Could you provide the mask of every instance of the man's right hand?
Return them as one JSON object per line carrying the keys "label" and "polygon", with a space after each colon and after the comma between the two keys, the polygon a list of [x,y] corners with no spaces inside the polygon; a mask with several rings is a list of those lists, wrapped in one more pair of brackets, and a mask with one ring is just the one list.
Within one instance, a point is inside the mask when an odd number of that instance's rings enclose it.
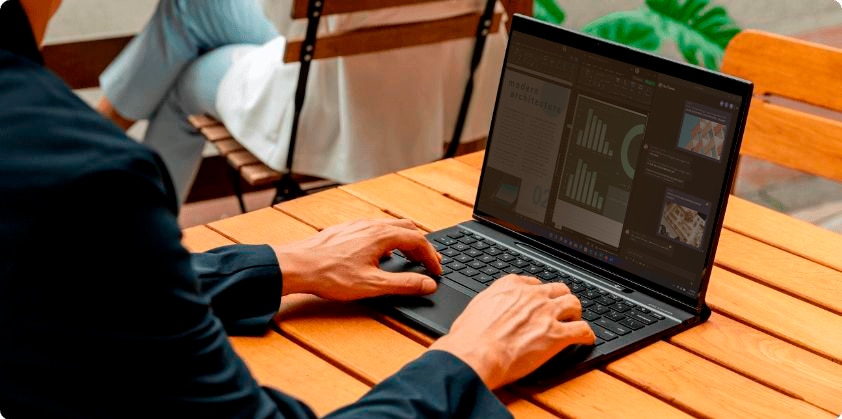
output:
{"label": "man's right hand", "polygon": [[536,278],[507,274],[475,297],[453,324],[449,333],[432,344],[430,348],[450,352],[472,367],[490,389],[498,388],[525,376],[536,369],[570,344],[593,344],[595,337],[589,325],[581,319],[581,304],[564,283],[542,283]]}

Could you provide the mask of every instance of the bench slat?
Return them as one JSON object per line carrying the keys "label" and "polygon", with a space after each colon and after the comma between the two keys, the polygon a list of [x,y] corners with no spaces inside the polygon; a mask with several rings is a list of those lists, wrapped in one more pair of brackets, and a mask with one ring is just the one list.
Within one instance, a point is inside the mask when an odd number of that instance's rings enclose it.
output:
{"label": "bench slat", "polygon": [[[401,48],[430,44],[459,39],[474,37],[481,14],[475,13],[437,21],[429,21],[389,26],[366,28],[329,36],[320,37],[316,42],[315,54],[312,59],[321,59],[379,52]],[[287,42],[284,54],[284,63],[299,62],[303,39],[291,39]],[[500,27],[501,13],[494,13],[489,33],[498,32]]]}

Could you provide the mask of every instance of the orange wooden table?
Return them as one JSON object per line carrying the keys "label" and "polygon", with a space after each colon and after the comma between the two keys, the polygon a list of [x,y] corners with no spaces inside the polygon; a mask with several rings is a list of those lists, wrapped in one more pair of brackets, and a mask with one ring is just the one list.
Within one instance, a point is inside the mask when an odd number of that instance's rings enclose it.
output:
{"label": "orange wooden table", "polygon": [[[549,388],[508,387],[496,393],[517,418],[646,418],[699,417],[838,418],[842,408],[842,236],[731,196],[707,297],[714,313],[708,322],[667,340],[660,341],[623,358]],[[359,304],[326,302],[308,295],[285,296],[278,318],[279,331],[257,338],[232,338],[233,343],[259,381],[299,397],[322,415],[351,401],[422,353],[432,339]],[[199,251],[230,243],[288,242],[300,239],[328,226],[357,218],[386,217],[409,218],[428,231],[470,219],[483,156],[481,152],[433,163],[297,199],[268,208],[184,230],[184,243],[190,250]]]}

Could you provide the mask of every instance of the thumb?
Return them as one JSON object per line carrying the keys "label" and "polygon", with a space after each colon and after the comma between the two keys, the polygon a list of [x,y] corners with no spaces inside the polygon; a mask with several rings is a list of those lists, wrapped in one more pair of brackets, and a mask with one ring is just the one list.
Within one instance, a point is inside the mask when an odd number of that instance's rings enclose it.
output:
{"label": "thumb", "polygon": [[435,292],[437,288],[437,282],[430,277],[422,274],[406,272],[393,273],[383,272],[380,276],[381,289],[385,294],[404,295],[426,295]]}

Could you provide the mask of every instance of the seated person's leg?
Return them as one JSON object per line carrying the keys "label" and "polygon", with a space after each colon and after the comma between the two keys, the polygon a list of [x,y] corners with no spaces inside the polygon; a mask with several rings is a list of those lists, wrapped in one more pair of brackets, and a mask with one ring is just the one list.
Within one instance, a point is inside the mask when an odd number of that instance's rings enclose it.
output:
{"label": "seated person's leg", "polygon": [[202,54],[221,46],[232,44],[262,44],[277,36],[277,31],[264,15],[259,0],[161,0],[155,12],[145,27],[127,46],[101,76],[100,81],[104,96],[97,109],[126,130],[136,120],[149,118],[162,104],[175,80],[187,65]]}
{"label": "seated person's leg", "polygon": [[216,96],[219,84],[233,61],[239,56],[258,47],[254,45],[241,44],[221,47],[203,55],[186,67],[174,83],[163,102],[150,117],[143,142],[156,150],[161,156],[169,171],[180,202],[185,202],[200,164],[205,140],[187,121],[187,115],[206,113],[216,117]]}

